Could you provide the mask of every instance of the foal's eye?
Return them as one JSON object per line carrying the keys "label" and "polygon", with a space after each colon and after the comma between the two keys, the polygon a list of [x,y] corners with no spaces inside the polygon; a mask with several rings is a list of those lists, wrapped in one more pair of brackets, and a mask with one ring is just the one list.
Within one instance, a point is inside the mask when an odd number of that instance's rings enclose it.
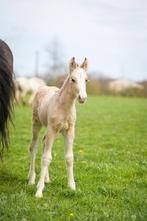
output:
{"label": "foal's eye", "polygon": [[75,82],[75,79],[72,78],[72,82],[76,83]]}
{"label": "foal's eye", "polygon": [[88,80],[88,79],[86,79],[85,81],[87,84]]}

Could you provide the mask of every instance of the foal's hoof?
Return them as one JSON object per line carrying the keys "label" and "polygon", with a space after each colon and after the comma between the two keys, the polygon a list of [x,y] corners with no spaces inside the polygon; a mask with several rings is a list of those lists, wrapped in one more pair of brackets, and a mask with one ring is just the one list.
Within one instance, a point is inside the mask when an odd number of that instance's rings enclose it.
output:
{"label": "foal's hoof", "polygon": [[46,177],[45,182],[46,183],[50,183],[51,182],[49,178],[47,179]]}
{"label": "foal's hoof", "polygon": [[43,196],[42,192],[41,191],[37,191],[35,195],[37,199],[38,198],[42,198]]}
{"label": "foal's hoof", "polygon": [[71,190],[75,191],[76,190],[76,186],[74,182],[73,183],[69,183],[68,185]]}
{"label": "foal's hoof", "polygon": [[28,185],[34,185],[35,184],[35,180],[29,180],[28,183]]}
{"label": "foal's hoof", "polygon": [[35,182],[36,174],[34,173],[30,173],[29,171],[28,177],[28,181],[29,179],[28,184],[31,185],[35,184]]}
{"label": "foal's hoof", "polygon": [[50,183],[50,178],[51,177],[47,176],[45,178],[45,183]]}

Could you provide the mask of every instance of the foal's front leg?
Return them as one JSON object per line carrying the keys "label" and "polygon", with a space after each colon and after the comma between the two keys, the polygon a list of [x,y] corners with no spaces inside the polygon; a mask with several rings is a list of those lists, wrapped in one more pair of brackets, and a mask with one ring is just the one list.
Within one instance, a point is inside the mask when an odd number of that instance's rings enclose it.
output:
{"label": "foal's front leg", "polygon": [[[45,183],[49,183],[50,181],[49,173],[48,168],[46,174],[45,179]],[[43,147],[44,150],[45,142],[45,135],[42,141]]]}
{"label": "foal's front leg", "polygon": [[55,132],[52,128],[48,128],[45,136],[43,152],[41,166],[41,170],[40,179],[38,183],[37,188],[36,197],[40,197],[44,196],[42,194],[44,187],[45,180],[47,175],[48,169],[48,167],[52,159],[51,150],[52,152],[52,147],[55,137],[56,133]]}
{"label": "foal's front leg", "polygon": [[64,135],[65,141],[65,157],[67,170],[68,186],[73,190],[77,189],[76,188],[74,179],[73,170],[73,148],[74,132],[74,127],[71,127],[70,129],[66,131]]}

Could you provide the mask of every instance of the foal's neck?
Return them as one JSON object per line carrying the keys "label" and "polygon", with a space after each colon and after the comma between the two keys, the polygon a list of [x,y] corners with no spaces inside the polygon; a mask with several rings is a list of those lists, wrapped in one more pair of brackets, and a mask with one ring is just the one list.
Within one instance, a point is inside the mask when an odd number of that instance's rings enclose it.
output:
{"label": "foal's neck", "polygon": [[67,110],[67,111],[71,109],[75,104],[76,97],[72,91],[71,87],[71,83],[70,82],[69,76],[68,76],[65,81],[59,92],[59,100],[60,104],[64,107],[63,108]]}

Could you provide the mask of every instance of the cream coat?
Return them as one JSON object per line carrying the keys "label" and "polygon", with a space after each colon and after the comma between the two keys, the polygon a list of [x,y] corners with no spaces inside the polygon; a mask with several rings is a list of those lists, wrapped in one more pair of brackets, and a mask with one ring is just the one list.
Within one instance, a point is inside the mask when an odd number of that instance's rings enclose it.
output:
{"label": "cream coat", "polygon": [[35,184],[35,166],[36,148],[38,135],[41,127],[44,126],[47,128],[46,133],[43,140],[43,153],[42,158],[40,179],[38,183],[37,188],[36,197],[42,197],[42,193],[44,188],[44,183],[50,181],[48,171],[48,167],[51,161],[52,157],[51,153],[52,151],[52,146],[56,135],[60,132],[63,134],[65,142],[65,156],[67,168],[68,185],[71,189],[75,190],[75,183],[73,173],[73,148],[74,132],[76,117],[76,113],[75,102],[78,97],[79,102],[83,104],[87,96],[86,92],[87,70],[87,59],[84,60],[83,64],[79,67],[76,63],[73,57],[70,63],[69,68],[70,73],[64,83],[61,89],[54,87],[49,87],[45,86],[40,88],[36,94],[33,103],[33,125],[32,129],[33,135],[31,143],[29,149],[30,149],[31,157],[30,169],[28,177],[29,179],[29,184]]}

